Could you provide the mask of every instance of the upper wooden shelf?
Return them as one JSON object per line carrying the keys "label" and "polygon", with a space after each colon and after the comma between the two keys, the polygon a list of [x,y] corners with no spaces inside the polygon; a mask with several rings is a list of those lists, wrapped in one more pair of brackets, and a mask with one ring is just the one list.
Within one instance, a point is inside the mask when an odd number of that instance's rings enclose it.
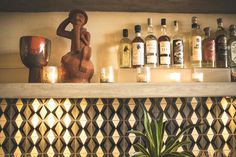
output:
{"label": "upper wooden shelf", "polygon": [[3,12],[47,12],[68,11],[74,8],[82,8],[87,11],[106,11],[139,12],[147,12],[180,13],[236,13],[236,0],[49,0],[45,1],[35,0],[1,0],[0,5],[0,11]]}
{"label": "upper wooden shelf", "polygon": [[216,82],[210,83],[102,83],[60,83],[56,84],[36,83],[16,83],[0,84],[0,98],[129,98],[162,97],[205,97],[212,96],[210,97],[225,96],[236,96],[236,83]]}

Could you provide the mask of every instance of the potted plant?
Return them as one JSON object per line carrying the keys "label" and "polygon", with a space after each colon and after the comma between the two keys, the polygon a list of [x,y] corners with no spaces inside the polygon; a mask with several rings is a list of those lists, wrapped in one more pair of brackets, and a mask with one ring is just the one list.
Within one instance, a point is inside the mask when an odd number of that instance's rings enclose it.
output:
{"label": "potted plant", "polygon": [[184,141],[180,142],[179,139],[185,132],[191,128],[192,128],[196,125],[190,125],[181,130],[175,137],[168,141],[166,141],[166,145],[164,147],[164,132],[166,124],[166,120],[164,123],[163,120],[163,113],[161,116],[159,120],[159,121],[152,119],[150,123],[150,121],[148,117],[149,116],[144,106],[142,105],[141,105],[143,109],[144,115],[144,132],[139,131],[137,130],[133,130],[129,131],[129,133],[133,133],[137,136],[141,136],[144,141],[145,144],[146,142],[146,147],[140,143],[138,143],[134,144],[134,148],[138,151],[131,155],[131,157],[195,157],[190,151],[177,152],[178,148],[189,143],[189,141]]}

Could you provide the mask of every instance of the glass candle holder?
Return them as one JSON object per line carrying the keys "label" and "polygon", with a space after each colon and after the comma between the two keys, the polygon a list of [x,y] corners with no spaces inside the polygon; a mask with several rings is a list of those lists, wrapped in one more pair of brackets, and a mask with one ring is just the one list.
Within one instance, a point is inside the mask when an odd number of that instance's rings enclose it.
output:
{"label": "glass candle holder", "polygon": [[110,83],[114,82],[114,71],[113,67],[109,66],[110,67],[105,67],[101,68],[100,77],[100,82],[103,83]]}
{"label": "glass candle holder", "polygon": [[193,72],[192,75],[192,81],[197,82],[203,82],[203,73],[201,72]]}
{"label": "glass candle holder", "polygon": [[231,68],[231,82],[236,82],[236,68]]}
{"label": "glass candle holder", "polygon": [[47,83],[57,83],[59,80],[59,69],[55,66],[45,66],[44,68],[43,66],[42,78],[42,82]]}
{"label": "glass candle holder", "polygon": [[141,67],[137,68],[137,82],[143,82],[147,83],[151,82],[151,74],[150,67]]}
{"label": "glass candle holder", "polygon": [[180,82],[181,76],[182,75],[178,72],[172,72],[174,73],[170,73],[169,76],[169,80],[172,82]]}

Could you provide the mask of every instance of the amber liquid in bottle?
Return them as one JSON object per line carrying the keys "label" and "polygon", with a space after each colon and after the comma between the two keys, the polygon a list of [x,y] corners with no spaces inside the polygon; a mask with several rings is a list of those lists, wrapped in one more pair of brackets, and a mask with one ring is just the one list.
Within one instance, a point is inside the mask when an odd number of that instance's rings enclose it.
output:
{"label": "amber liquid in bottle", "polygon": [[128,37],[128,29],[123,29],[123,37],[120,42],[120,68],[131,68],[131,41]]}
{"label": "amber liquid in bottle", "polygon": [[170,38],[171,37],[167,36],[166,29],[166,19],[161,19],[161,26],[162,24],[161,30],[162,34],[159,38],[158,40],[159,56],[159,63],[160,67],[162,67],[169,68],[171,64],[171,57],[170,42]]}

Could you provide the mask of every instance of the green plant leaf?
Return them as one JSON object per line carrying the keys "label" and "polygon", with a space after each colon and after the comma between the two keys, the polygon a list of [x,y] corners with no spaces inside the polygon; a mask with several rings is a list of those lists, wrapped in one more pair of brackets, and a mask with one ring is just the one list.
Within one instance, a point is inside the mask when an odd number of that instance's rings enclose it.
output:
{"label": "green plant leaf", "polygon": [[134,144],[134,147],[145,155],[151,156],[150,155],[147,151],[146,148],[139,143],[135,143],[137,144]]}
{"label": "green plant leaf", "polygon": [[191,143],[188,141],[183,141],[181,142],[177,141],[177,142],[164,151],[163,153],[175,152],[179,149],[178,148],[182,146]]}
{"label": "green plant leaf", "polygon": [[130,156],[133,157],[150,157],[146,155],[145,155],[141,152],[135,152],[135,153]]}

